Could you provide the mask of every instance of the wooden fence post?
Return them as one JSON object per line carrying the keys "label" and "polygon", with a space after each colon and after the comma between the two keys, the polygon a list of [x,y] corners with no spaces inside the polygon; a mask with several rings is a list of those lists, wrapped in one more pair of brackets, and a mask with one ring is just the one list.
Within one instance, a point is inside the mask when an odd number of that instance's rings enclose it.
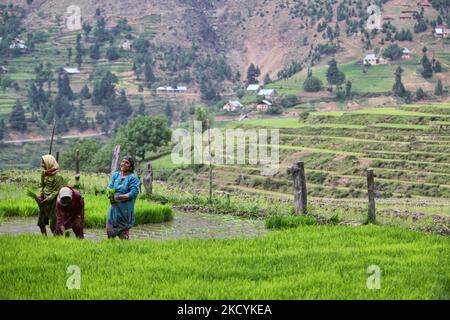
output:
{"label": "wooden fence post", "polygon": [[152,193],[153,172],[153,171],[151,163],[148,163],[147,167],[147,171],[145,176],[143,180],[146,191],[146,193],[151,195]]}
{"label": "wooden fence post", "polygon": [[78,184],[80,179],[80,153],[79,149],[76,149],[75,169],[76,175],[75,173],[75,178],[76,184]]}
{"label": "wooden fence post", "polygon": [[307,192],[305,175],[304,166],[304,162],[297,162],[297,163],[288,168],[288,173],[293,176],[294,184],[294,208],[296,214],[307,214]]}
{"label": "wooden fence post", "polygon": [[120,145],[116,145],[113,150],[111,168],[111,174],[119,170],[120,166]]}
{"label": "wooden fence post", "polygon": [[368,202],[369,200],[368,207],[368,222],[371,223],[375,223],[376,221],[375,200],[375,191],[374,174],[373,169],[368,169],[367,172],[368,195]]}

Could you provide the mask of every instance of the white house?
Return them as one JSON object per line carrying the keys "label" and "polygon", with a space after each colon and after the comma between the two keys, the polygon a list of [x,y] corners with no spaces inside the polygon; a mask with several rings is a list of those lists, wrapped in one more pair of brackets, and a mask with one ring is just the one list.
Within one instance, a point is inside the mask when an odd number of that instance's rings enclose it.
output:
{"label": "white house", "polygon": [[230,100],[229,102],[224,105],[223,110],[230,112],[236,111],[238,109],[243,107],[243,105],[238,101],[237,100],[233,101]]}
{"label": "white house", "polygon": [[132,43],[127,39],[126,39],[121,43],[120,48],[124,50],[129,51],[132,49]]}
{"label": "white house", "polygon": [[27,50],[28,48],[23,40],[16,38],[12,41],[12,42],[9,47],[11,49],[16,49]]}
{"label": "white house", "polygon": [[247,91],[250,92],[258,92],[259,89],[260,91],[261,86],[258,84],[251,84],[247,87]]}
{"label": "white house", "polygon": [[174,88],[170,86],[160,86],[162,87],[158,87],[156,90],[157,93],[184,93],[187,91],[187,87],[183,86],[178,86],[175,88]]}
{"label": "white house", "polygon": [[450,38],[450,29],[442,28],[435,28],[435,32],[434,33],[435,37],[446,38]]}
{"label": "white house", "polygon": [[70,75],[76,74],[80,74],[80,71],[76,68],[65,68],[67,67],[63,68],[64,72]]}
{"label": "white house", "polygon": [[364,65],[376,65],[380,63],[380,59],[377,55],[373,54],[368,54],[364,57],[363,61]]}
{"label": "white house", "polygon": [[258,93],[259,96],[264,96],[266,98],[272,98],[277,96],[277,91],[274,89],[261,89]]}
{"label": "white house", "polygon": [[4,66],[2,66],[4,65],[0,66],[0,74],[4,74],[8,73],[8,69]]}

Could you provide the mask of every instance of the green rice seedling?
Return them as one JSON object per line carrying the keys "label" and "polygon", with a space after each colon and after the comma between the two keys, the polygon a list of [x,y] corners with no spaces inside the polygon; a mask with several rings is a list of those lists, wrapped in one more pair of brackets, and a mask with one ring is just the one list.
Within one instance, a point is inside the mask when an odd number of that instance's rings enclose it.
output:
{"label": "green rice seedling", "polygon": [[311,216],[305,215],[294,216],[292,215],[274,215],[276,216],[271,216],[266,219],[266,228],[271,229],[280,229],[295,228],[301,226],[305,226],[316,225],[317,223],[315,218]]}

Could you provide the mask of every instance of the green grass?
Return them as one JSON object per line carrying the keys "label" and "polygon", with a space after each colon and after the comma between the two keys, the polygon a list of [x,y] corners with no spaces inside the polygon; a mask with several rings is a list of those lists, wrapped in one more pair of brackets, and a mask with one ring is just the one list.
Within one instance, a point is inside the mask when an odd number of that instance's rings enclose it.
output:
{"label": "green grass", "polygon": [[[366,75],[363,75],[362,66],[356,64],[356,61],[352,61],[347,63],[338,64],[339,69],[346,74],[346,79],[352,81],[352,90],[356,93],[369,93],[388,92],[391,90],[394,83],[394,75],[397,65],[380,65],[370,67]],[[279,90],[281,94],[294,93],[299,93],[303,92],[303,84],[307,75],[307,70],[305,69],[288,79],[277,81],[267,86],[269,88],[274,88]],[[313,68],[313,75],[317,77],[322,81],[324,85],[327,85],[326,77],[326,73],[328,66],[326,65]]]}
{"label": "green grass", "polygon": [[[146,241],[121,241],[115,240],[94,242],[71,239],[34,236],[0,236],[0,273],[0,299],[448,299],[450,290],[450,271],[449,238],[424,234],[393,227],[368,226],[362,227],[304,226],[298,228],[274,232],[262,237],[250,239],[206,240],[180,240],[160,242]],[[81,290],[67,290],[66,283],[69,277],[66,269],[71,265],[79,266],[81,273]],[[381,268],[381,289],[370,291],[367,287],[368,274],[366,270],[371,264]]]}
{"label": "green grass", "polygon": [[268,217],[265,221],[266,228],[271,229],[278,229],[295,228],[300,226],[313,225],[317,225],[316,221],[313,217],[305,215],[294,216],[292,215],[277,215]]}
{"label": "green grass", "polygon": [[370,126],[381,128],[389,128],[400,129],[419,130],[426,130],[430,128],[428,125],[418,125],[408,124],[388,123],[377,123]]}
{"label": "green grass", "polygon": [[[26,195],[25,182],[20,184],[9,183],[0,187],[1,194],[0,197],[0,217],[16,217],[37,216],[39,212],[38,206],[34,200]],[[100,228],[105,226],[107,213],[110,205],[105,193],[97,195],[91,193],[92,189],[83,193],[85,204],[85,226],[89,228]],[[171,206],[153,203],[138,198],[135,203],[135,224],[158,223],[172,220],[174,215]]]}

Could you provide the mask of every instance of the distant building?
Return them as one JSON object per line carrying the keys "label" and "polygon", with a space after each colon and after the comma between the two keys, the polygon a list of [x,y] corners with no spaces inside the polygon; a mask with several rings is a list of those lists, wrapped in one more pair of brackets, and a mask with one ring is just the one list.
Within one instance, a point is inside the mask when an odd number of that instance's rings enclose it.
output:
{"label": "distant building", "polygon": [[265,112],[273,105],[270,101],[266,100],[262,100],[262,102],[256,105],[256,110],[261,112]]}
{"label": "distant building", "polygon": [[132,48],[132,43],[127,39],[126,39],[121,43],[120,48],[121,49],[128,51],[130,51]]}
{"label": "distant building", "polygon": [[277,91],[274,89],[261,89],[258,93],[259,96],[263,96],[267,99],[273,98],[277,96]]}
{"label": "distant building", "polygon": [[407,48],[403,48],[402,57],[402,59],[406,60],[410,60],[411,58],[411,56],[412,52]]}
{"label": "distant building", "polygon": [[64,72],[70,75],[76,74],[80,74],[80,71],[76,68],[63,68]]}
{"label": "distant building", "polygon": [[372,65],[385,64],[386,62],[385,60],[379,57],[375,54],[368,54],[364,57],[363,62],[363,64],[366,65]]}
{"label": "distant building", "polygon": [[239,119],[238,121],[248,120],[251,118],[246,114],[244,115],[242,115]]}
{"label": "distant building", "polygon": [[187,92],[187,87],[183,86],[178,86],[175,88],[174,88],[170,86],[161,86],[156,89],[157,94],[168,94],[183,93]]}
{"label": "distant building", "polygon": [[249,92],[258,92],[260,90],[261,86],[258,84],[251,84],[247,87],[246,91]]}
{"label": "distant building", "polygon": [[431,5],[428,0],[422,0],[417,2],[417,6],[426,7],[431,7]]}
{"label": "distant building", "polygon": [[20,38],[15,38],[12,42],[9,47],[10,49],[14,49],[27,50],[28,48],[23,40],[19,39]]}
{"label": "distant building", "polygon": [[224,105],[223,110],[230,112],[233,112],[240,108],[244,107],[243,106],[239,101],[235,100],[236,101],[229,101]]}
{"label": "distant building", "polygon": [[4,74],[8,73],[8,69],[4,66],[2,66],[4,65],[0,66],[0,74]]}
{"label": "distant building", "polygon": [[444,38],[450,38],[450,29],[444,28],[435,28],[435,32],[434,33],[435,37]]}

